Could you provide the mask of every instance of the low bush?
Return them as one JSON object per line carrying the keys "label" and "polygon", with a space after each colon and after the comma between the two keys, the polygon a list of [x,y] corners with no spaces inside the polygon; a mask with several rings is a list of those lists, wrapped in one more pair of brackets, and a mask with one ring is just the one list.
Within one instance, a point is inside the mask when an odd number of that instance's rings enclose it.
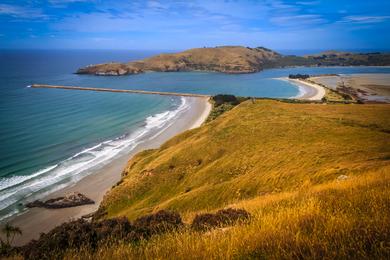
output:
{"label": "low bush", "polygon": [[254,102],[254,98],[248,97],[237,97],[233,95],[223,94],[219,94],[212,97],[213,102],[213,107],[209,114],[208,118],[207,118],[206,122],[209,122],[215,119],[224,113],[230,110],[239,104],[247,100],[252,99],[252,102]]}
{"label": "low bush", "polygon": [[81,219],[65,223],[55,228],[47,234],[42,234],[38,240],[34,240],[18,250],[27,259],[50,259],[54,257],[58,257],[63,255],[65,251],[70,249],[85,248],[89,249],[93,251],[102,243],[116,243],[121,241],[130,242],[136,242],[142,239],[147,239],[154,234],[158,234],[177,229],[183,225],[180,215],[167,211],[160,211],[155,214],[148,215],[137,219],[132,223],[125,217],[109,219],[97,222],[91,222]]}
{"label": "low bush", "polygon": [[154,214],[146,215],[135,220],[133,224],[137,233],[143,237],[143,238],[148,237],[154,234],[157,234],[175,230],[183,226],[182,220],[179,214],[163,210],[162,210]]}
{"label": "low bush", "polygon": [[212,98],[215,103],[215,106],[217,106],[221,105],[225,103],[228,103],[234,106],[239,104],[240,103],[236,96],[232,95],[223,94],[219,94],[212,97]]}
{"label": "low bush", "polygon": [[206,230],[218,227],[229,226],[227,225],[232,225],[239,221],[244,221],[250,219],[250,214],[246,211],[242,209],[237,209],[230,208],[226,209],[220,210],[214,214],[209,213],[196,215],[191,225],[192,228],[196,230]]}
{"label": "low bush", "polygon": [[228,103],[217,106],[214,106],[209,115],[207,119],[207,122],[209,122],[215,119],[224,113],[232,109],[234,106]]}
{"label": "low bush", "polygon": [[290,74],[289,77],[291,79],[306,79],[310,78],[310,75],[306,74]]}

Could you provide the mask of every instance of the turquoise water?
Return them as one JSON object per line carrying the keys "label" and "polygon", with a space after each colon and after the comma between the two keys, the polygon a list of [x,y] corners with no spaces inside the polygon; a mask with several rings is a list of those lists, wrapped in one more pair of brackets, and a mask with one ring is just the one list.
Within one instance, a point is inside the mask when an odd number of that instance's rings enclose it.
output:
{"label": "turquoise water", "polygon": [[162,129],[167,122],[176,118],[185,107],[184,99],[179,98],[145,95],[133,95],[109,93],[40,89],[33,89],[25,87],[34,83],[128,89],[135,89],[210,94],[224,93],[245,96],[272,97],[291,97],[298,94],[296,87],[286,82],[273,79],[293,73],[317,74],[322,73],[390,73],[390,68],[345,67],[341,68],[296,68],[267,70],[257,74],[231,75],[204,72],[154,73],[116,77],[102,77],[72,74],[80,67],[90,64],[112,61],[125,61],[144,58],[157,52],[113,51],[0,51],[0,219],[23,210],[22,204],[42,196],[92,173],[94,169],[107,163],[120,154],[127,152],[151,132]]}

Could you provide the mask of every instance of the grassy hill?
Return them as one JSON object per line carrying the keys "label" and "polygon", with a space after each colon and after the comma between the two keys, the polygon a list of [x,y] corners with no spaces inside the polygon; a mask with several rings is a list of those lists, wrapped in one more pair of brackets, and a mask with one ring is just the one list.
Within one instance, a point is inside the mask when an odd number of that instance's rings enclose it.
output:
{"label": "grassy hill", "polygon": [[239,46],[223,46],[212,48],[196,48],[187,50],[182,52],[156,55],[143,60],[126,63],[110,63],[94,65],[79,69],[76,73],[81,74],[110,75],[116,75],[135,74],[147,71],[160,71],[164,72],[175,71],[214,71],[226,73],[250,73],[257,72],[263,69],[263,63],[272,61],[280,57],[280,54],[268,49],[260,47],[256,48],[250,48]]}
{"label": "grassy hill", "polygon": [[213,210],[242,200],[285,191],[294,191],[306,183],[313,185],[320,184],[335,180],[340,175],[356,176],[368,171],[377,170],[389,165],[389,143],[390,121],[386,116],[390,111],[390,106],[370,105],[341,105],[295,104],[264,100],[255,102],[247,101],[213,121],[202,127],[185,133],[174,138],[157,150],[149,150],[141,153],[131,160],[124,172],[124,177],[121,184],[114,188],[104,200],[103,207],[107,212],[109,217],[125,215],[131,219],[162,208],[174,210],[187,214],[201,210]]}
{"label": "grassy hill", "polygon": [[271,259],[333,258],[368,259],[379,258],[386,259],[390,257],[390,163],[390,105],[300,104],[288,103],[272,100],[247,100],[199,128],[188,131],[170,140],[159,149],[141,152],[131,160],[123,173],[123,179],[106,196],[100,209],[100,219],[108,219],[124,216],[131,220],[164,209],[178,212],[186,223],[190,223],[199,213],[212,212],[228,207],[246,209],[251,215],[250,221],[207,231],[196,231],[188,226],[136,242],[102,243],[95,252],[88,248],[74,249],[66,253],[66,259],[206,259],[258,258]]}
{"label": "grassy hill", "polygon": [[249,224],[238,224],[231,227],[216,229],[206,232],[197,232],[188,228],[178,231],[156,236],[136,244],[128,243],[120,243],[114,246],[110,244],[101,246],[97,251],[83,250],[69,251],[65,257],[69,259],[389,259],[390,255],[389,243],[390,239],[390,180],[389,176],[390,168],[386,165],[383,169],[369,170],[359,176],[352,177],[348,180],[340,181],[335,180],[320,185],[304,184],[296,191],[271,194],[260,196],[250,200],[244,200],[229,206],[244,208],[252,213],[252,218]]}
{"label": "grassy hill", "polygon": [[156,55],[146,59],[124,63],[117,63],[115,62],[102,64],[92,65],[80,69],[75,73],[82,74],[90,74],[108,76],[113,76],[142,73],[146,71],[173,72],[171,71],[213,71],[225,73],[252,73],[260,71],[267,68],[276,68],[292,66],[357,66],[361,65],[370,66],[382,66],[390,64],[390,53],[352,53],[331,51],[309,56],[282,55],[269,49],[262,47],[253,48],[240,46],[221,46],[213,48],[207,47],[190,49],[182,52]]}

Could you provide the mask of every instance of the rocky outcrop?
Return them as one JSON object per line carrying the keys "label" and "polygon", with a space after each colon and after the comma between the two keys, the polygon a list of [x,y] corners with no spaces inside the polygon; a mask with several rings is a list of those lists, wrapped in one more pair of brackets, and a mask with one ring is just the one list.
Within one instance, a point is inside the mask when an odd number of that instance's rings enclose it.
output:
{"label": "rocky outcrop", "polygon": [[63,208],[72,207],[89,204],[94,204],[95,202],[84,195],[80,193],[73,193],[64,197],[60,197],[44,201],[36,200],[32,202],[26,204],[26,207],[32,208],[34,207],[51,208],[49,209]]}
{"label": "rocky outcrop", "polygon": [[344,181],[348,179],[349,177],[346,175],[340,175],[337,177],[337,181]]}

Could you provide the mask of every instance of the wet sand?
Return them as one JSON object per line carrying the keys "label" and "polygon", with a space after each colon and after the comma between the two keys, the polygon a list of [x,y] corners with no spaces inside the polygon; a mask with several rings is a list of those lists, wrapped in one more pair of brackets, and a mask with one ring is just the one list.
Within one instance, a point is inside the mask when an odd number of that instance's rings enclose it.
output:
{"label": "wet sand", "polygon": [[190,109],[183,114],[170,126],[164,131],[153,138],[138,145],[129,154],[125,154],[99,169],[94,173],[89,175],[73,185],[55,192],[43,199],[55,198],[61,196],[74,192],[80,192],[95,201],[95,204],[61,209],[54,209],[34,208],[30,209],[18,216],[13,217],[10,221],[11,224],[20,227],[24,235],[15,237],[14,245],[22,245],[28,242],[32,239],[38,238],[40,233],[45,233],[57,226],[70,220],[79,218],[84,215],[91,213],[97,210],[106,192],[121,179],[121,174],[129,159],[140,151],[159,147],[165,142],[174,136],[189,129],[199,127],[206,119],[211,109],[211,105],[208,101],[208,98],[202,98],[186,97],[190,104]]}
{"label": "wet sand", "polygon": [[321,100],[325,95],[325,90],[322,86],[297,79],[292,79],[285,77],[281,77],[283,78],[278,78],[276,79],[287,81],[293,84],[299,88],[299,92],[301,92],[296,96],[291,98],[297,99],[308,100],[314,100],[312,101]]}

